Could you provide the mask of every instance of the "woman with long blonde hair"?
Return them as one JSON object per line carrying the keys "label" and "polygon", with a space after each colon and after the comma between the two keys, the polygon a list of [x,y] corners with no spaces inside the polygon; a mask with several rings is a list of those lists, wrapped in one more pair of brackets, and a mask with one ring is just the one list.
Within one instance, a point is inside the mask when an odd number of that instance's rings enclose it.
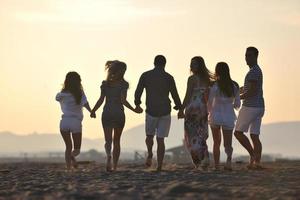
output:
{"label": "woman with long blonde hair", "polygon": [[[95,113],[105,99],[105,103],[102,115],[102,124],[104,132],[105,140],[105,147],[107,158],[106,166],[106,170],[109,171],[116,170],[120,154],[120,140],[121,136],[125,123],[125,119],[124,106],[137,113],[143,112],[141,109],[133,108],[127,100],[127,91],[129,86],[128,82],[124,80],[124,76],[127,67],[125,63],[117,60],[114,61],[108,61],[105,66],[107,71],[107,78],[102,82],[101,89],[101,94],[99,99],[92,110],[91,117],[96,117]],[[110,164],[113,158],[113,166]],[[113,144],[113,151],[112,148],[112,142]],[[113,152],[111,156],[111,151]]]}

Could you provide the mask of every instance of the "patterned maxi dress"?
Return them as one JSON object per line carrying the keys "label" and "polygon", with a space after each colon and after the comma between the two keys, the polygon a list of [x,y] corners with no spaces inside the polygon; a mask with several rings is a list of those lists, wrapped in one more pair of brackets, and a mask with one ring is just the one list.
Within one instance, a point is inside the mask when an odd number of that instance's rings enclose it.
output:
{"label": "patterned maxi dress", "polygon": [[184,131],[185,129],[185,143],[187,148],[191,155],[192,160],[195,165],[198,166],[208,153],[208,148],[206,142],[208,135],[208,117],[206,93],[207,93],[207,87],[196,86],[193,90],[192,98],[190,102],[187,106],[185,112]]}

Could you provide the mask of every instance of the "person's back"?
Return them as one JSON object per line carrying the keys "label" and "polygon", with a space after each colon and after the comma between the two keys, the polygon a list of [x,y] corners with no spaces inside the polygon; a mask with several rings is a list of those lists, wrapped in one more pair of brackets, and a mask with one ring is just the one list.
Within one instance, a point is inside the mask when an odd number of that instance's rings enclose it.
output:
{"label": "person's back", "polygon": [[202,102],[205,97],[207,91],[209,86],[200,79],[200,77],[194,74],[189,77],[189,78],[193,83],[192,90],[191,99],[189,103],[196,100],[200,100],[201,103],[205,103],[203,102]]}
{"label": "person's back", "polygon": [[200,56],[196,56],[191,59],[190,70],[193,74],[188,78],[186,92],[181,109],[178,113],[178,118],[184,118],[184,132],[185,144],[190,155],[193,163],[196,168],[200,166],[200,164],[203,169],[207,169],[209,162],[209,158],[208,147],[206,141],[208,137],[207,108],[207,92],[210,84],[213,77],[210,71],[206,67],[204,59]]}
{"label": "person's back", "polygon": [[105,104],[104,109],[118,108],[119,109],[124,110],[123,103],[122,105],[121,98],[122,92],[126,92],[127,88],[128,90],[129,83],[124,80],[121,81],[116,83],[110,84],[106,81],[103,81],[101,87],[102,90],[105,94]]}
{"label": "person's back", "polygon": [[166,61],[165,56],[159,55],[155,57],[154,64],[155,68],[142,74],[139,80],[137,88],[135,92],[135,102],[136,106],[140,109],[141,100],[141,96],[145,88],[146,92],[146,122],[145,126],[146,132],[146,143],[148,151],[148,156],[146,160],[146,166],[150,167],[152,163],[153,152],[152,151],[153,143],[153,139],[156,134],[157,141],[157,170],[160,171],[162,167],[162,164],[165,150],[164,139],[166,136],[167,138],[169,133],[171,122],[171,102],[169,98],[169,94],[170,92],[175,103],[175,109],[179,109],[181,107],[181,103],[176,87],[173,77],[164,70]]}
{"label": "person's back", "polygon": [[77,104],[75,99],[73,95],[69,92],[59,92],[56,96],[56,100],[60,102],[61,108],[61,109],[63,113],[62,117],[75,117],[79,119],[80,120],[82,120],[83,116],[83,114],[82,109],[83,105],[87,103],[87,101],[86,97],[84,93],[82,95],[81,103],[79,104]]}
{"label": "person's back", "polygon": [[264,104],[263,91],[263,76],[261,68],[257,65],[256,65],[251,68],[250,69],[245,78],[244,91],[247,92],[250,88],[249,83],[251,80],[255,80],[257,83],[257,93],[244,99],[243,104],[244,106],[251,107],[259,107],[261,108],[265,106]]}
{"label": "person's back", "polygon": [[154,69],[144,73],[141,78],[143,81],[146,92],[146,112],[152,116],[156,117],[170,114],[171,110],[171,102],[169,98],[169,94],[173,89],[174,91],[174,80],[172,76],[168,73],[163,70],[165,69],[156,68]]}
{"label": "person's back", "polygon": [[105,65],[107,72],[107,76],[106,80],[102,82],[101,89],[101,93],[99,98],[91,112],[91,117],[96,117],[96,112],[105,100],[105,103],[101,118],[105,139],[105,150],[107,158],[106,163],[106,170],[108,171],[117,170],[118,163],[121,149],[120,145],[120,141],[121,137],[125,124],[125,117],[124,106],[135,112],[140,113],[143,111],[133,108],[127,100],[127,90],[129,85],[127,81],[125,81],[124,77],[127,67],[126,63],[118,60],[114,60],[112,61],[107,61]]}
{"label": "person's back", "polygon": [[220,89],[217,83],[215,83],[211,88],[209,94],[208,104],[209,116],[208,118],[210,123],[222,125],[230,124],[230,125],[234,126],[234,121],[236,120],[236,116],[234,110],[234,109],[238,109],[240,106],[239,89],[237,84],[234,84],[234,96],[229,97],[223,94]]}
{"label": "person's back", "polygon": [[67,170],[71,170],[71,167],[77,168],[77,165],[75,157],[79,155],[81,146],[82,134],[82,124],[83,116],[82,107],[85,107],[90,113],[91,111],[89,104],[85,95],[82,88],[80,75],[76,72],[72,71],[72,72],[67,73],[62,90],[57,94],[55,99],[60,103],[61,109],[63,113],[62,118],[59,124],[61,134],[65,143],[66,148],[65,153],[65,157],[67,168]]}

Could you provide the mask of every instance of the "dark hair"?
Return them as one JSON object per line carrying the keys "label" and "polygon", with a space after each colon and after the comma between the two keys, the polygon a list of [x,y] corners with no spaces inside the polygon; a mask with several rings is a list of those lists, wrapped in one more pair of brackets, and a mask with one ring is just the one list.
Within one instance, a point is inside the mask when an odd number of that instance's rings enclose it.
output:
{"label": "dark hair", "polygon": [[259,54],[259,53],[258,49],[255,47],[251,46],[247,48],[246,51],[252,51],[257,58]]}
{"label": "dark hair", "polygon": [[230,76],[230,72],[228,64],[224,62],[218,62],[215,68],[215,76],[218,76],[218,78],[216,81],[217,84],[222,94],[223,94],[228,97],[232,97],[235,95],[234,87],[235,85],[238,87],[237,83],[233,81],[232,80]]}
{"label": "dark hair", "polygon": [[214,78],[212,73],[208,70],[205,64],[205,63],[204,59],[200,56],[196,56],[192,58],[191,61],[190,69],[192,73],[200,77],[200,79],[204,81],[207,85],[210,85]]}
{"label": "dark hair", "polygon": [[107,74],[107,79],[105,79],[109,82],[114,81],[124,80],[124,75],[126,71],[127,68],[126,63],[116,60],[112,61],[107,61],[105,65],[105,69],[106,69],[108,73]]}
{"label": "dark hair", "polygon": [[154,66],[157,67],[164,67],[166,64],[166,58],[162,55],[157,55],[154,60]]}
{"label": "dark hair", "polygon": [[81,103],[81,99],[83,94],[83,88],[82,88],[80,75],[76,72],[72,71],[73,72],[68,72],[65,79],[63,87],[61,91],[64,92],[70,92],[74,97],[77,104],[79,104]]}

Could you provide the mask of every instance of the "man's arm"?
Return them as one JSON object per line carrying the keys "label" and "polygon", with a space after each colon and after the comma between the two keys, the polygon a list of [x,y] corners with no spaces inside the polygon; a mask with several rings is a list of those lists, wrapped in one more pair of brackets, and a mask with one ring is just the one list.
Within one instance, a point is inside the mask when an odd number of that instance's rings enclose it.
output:
{"label": "man's arm", "polygon": [[249,89],[246,90],[248,91],[244,91],[240,96],[240,99],[243,99],[251,97],[256,95],[258,91],[258,85],[257,80],[250,80],[249,83]]}
{"label": "man's arm", "polygon": [[175,78],[171,78],[170,89],[171,94],[174,101],[175,105],[174,109],[177,110],[181,109],[182,105],[181,102],[176,86],[174,79]]}
{"label": "man's arm", "polygon": [[141,103],[141,97],[145,86],[144,83],[144,75],[142,74],[139,80],[137,87],[135,91],[135,100],[134,102],[136,106],[139,106]]}

